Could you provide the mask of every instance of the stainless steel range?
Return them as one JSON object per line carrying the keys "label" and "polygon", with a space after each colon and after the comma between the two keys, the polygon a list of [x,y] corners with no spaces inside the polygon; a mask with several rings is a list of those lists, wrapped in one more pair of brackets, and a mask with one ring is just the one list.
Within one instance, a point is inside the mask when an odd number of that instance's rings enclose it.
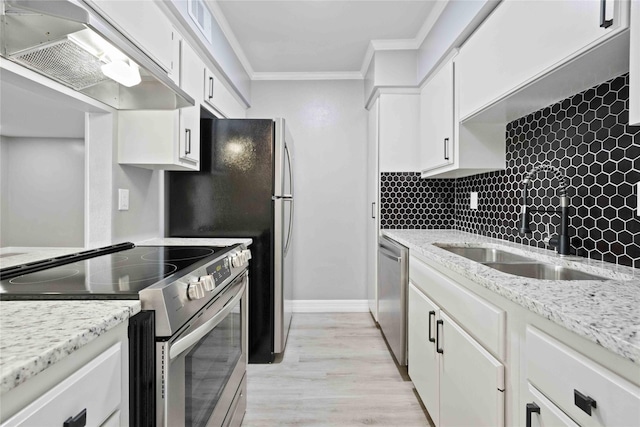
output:
{"label": "stainless steel range", "polygon": [[243,245],[224,247],[194,246],[137,246],[127,243],[0,270],[0,300],[50,299],[140,299],[143,311],[130,320],[130,426],[215,426],[240,425],[246,406],[247,314],[248,263],[252,253]]}

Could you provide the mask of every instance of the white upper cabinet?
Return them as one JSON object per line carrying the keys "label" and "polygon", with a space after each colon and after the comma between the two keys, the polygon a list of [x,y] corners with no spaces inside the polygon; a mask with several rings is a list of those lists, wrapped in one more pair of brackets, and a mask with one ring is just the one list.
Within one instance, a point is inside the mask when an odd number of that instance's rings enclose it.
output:
{"label": "white upper cabinet", "polygon": [[[204,70],[204,81],[201,87],[203,90],[201,96],[204,102],[203,105],[214,112],[218,116],[226,118],[246,118],[246,113],[245,108],[236,100],[232,94],[212,70],[207,67]],[[203,79],[201,74],[200,79]]]}
{"label": "white upper cabinet", "polygon": [[[545,1],[504,0],[461,48],[456,60],[456,67],[459,98],[459,118],[464,120],[508,95],[525,86],[544,74],[565,64],[617,34],[628,27],[629,0],[579,0]],[[588,76],[575,76],[574,80],[585,80]],[[605,12],[601,17],[601,5],[605,5]],[[584,70],[588,73],[594,74],[595,70]],[[605,63],[599,66],[612,67]]]}
{"label": "white upper cabinet", "polygon": [[379,98],[378,134],[379,172],[414,172],[419,170],[419,120],[420,98],[418,94],[382,93]]}
{"label": "white upper cabinet", "polygon": [[630,27],[630,74],[629,120],[629,125],[640,125],[640,0],[631,0]]}
{"label": "white upper cabinet", "polygon": [[195,99],[195,106],[183,108],[179,110],[179,120],[180,124],[179,137],[179,141],[180,145],[179,150],[181,160],[193,163],[194,169],[199,169],[200,151],[200,110],[202,86],[200,78],[204,71],[204,64],[190,46],[183,41],[181,51],[181,75],[180,82],[181,87]]}
{"label": "white upper cabinet", "polygon": [[449,59],[427,82],[421,91],[420,102],[420,122],[421,168],[423,172],[428,172],[438,168],[452,164],[454,160],[453,152],[454,140],[454,75],[453,62]]}
{"label": "white upper cabinet", "polygon": [[195,106],[169,111],[118,111],[118,161],[122,164],[127,164],[150,169],[177,170],[199,170],[200,154],[200,106],[202,99],[202,77],[204,73],[204,64],[190,46],[185,41],[181,41],[180,86],[195,99]]}
{"label": "white upper cabinet", "polygon": [[171,22],[154,1],[137,0],[129,1],[99,0],[89,0],[88,3],[104,16],[121,32],[140,47],[150,57],[170,75],[173,69],[179,67],[175,55],[178,41],[175,35]]}
{"label": "white upper cabinet", "polygon": [[427,81],[420,94],[420,169],[422,178],[454,178],[503,169],[505,165],[504,136],[504,127],[465,125],[459,124],[456,111],[458,91],[455,86],[457,67],[455,60],[457,50],[451,53]]}

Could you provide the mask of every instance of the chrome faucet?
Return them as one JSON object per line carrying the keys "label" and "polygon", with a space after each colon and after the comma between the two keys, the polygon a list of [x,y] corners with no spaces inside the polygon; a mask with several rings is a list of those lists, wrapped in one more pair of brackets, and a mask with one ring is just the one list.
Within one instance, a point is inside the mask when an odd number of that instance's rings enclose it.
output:
{"label": "chrome faucet", "polygon": [[[520,218],[518,230],[520,234],[531,234],[530,223],[530,212],[560,213],[561,219],[560,235],[548,236],[545,242],[556,248],[558,253],[562,256],[570,255],[571,250],[569,232],[569,199],[567,195],[567,188],[568,186],[566,177],[562,171],[554,166],[542,164],[534,167],[528,172],[522,182],[523,186],[522,193],[522,202]],[[558,194],[560,198],[560,210],[530,209],[528,205],[528,187],[529,183],[539,171],[548,171],[553,172],[559,183]]]}

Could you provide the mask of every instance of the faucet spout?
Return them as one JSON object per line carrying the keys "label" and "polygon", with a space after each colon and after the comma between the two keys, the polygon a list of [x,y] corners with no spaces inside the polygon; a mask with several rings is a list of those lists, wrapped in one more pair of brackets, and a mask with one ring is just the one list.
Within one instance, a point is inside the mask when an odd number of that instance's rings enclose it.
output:
{"label": "faucet spout", "polygon": [[[569,231],[569,199],[567,195],[567,190],[568,184],[565,174],[559,169],[553,166],[545,164],[541,164],[532,168],[525,176],[522,182],[522,200],[520,218],[517,231],[521,234],[531,234],[530,223],[530,213],[539,211],[548,212],[559,213],[561,218],[560,231],[559,235],[549,239],[549,244],[555,247],[560,255],[570,255],[571,251]],[[529,208],[528,193],[528,187],[531,180],[541,171],[545,171],[552,172],[558,181],[559,184],[557,193],[560,198],[560,209],[552,211],[535,209]]]}

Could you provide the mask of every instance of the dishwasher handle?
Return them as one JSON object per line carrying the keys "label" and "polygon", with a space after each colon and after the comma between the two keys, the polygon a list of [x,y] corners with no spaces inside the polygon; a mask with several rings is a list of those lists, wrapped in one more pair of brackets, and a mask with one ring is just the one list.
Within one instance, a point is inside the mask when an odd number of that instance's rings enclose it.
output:
{"label": "dishwasher handle", "polygon": [[379,247],[379,253],[384,256],[393,260],[397,262],[401,262],[401,257],[400,257],[393,253],[387,250],[382,247]]}

